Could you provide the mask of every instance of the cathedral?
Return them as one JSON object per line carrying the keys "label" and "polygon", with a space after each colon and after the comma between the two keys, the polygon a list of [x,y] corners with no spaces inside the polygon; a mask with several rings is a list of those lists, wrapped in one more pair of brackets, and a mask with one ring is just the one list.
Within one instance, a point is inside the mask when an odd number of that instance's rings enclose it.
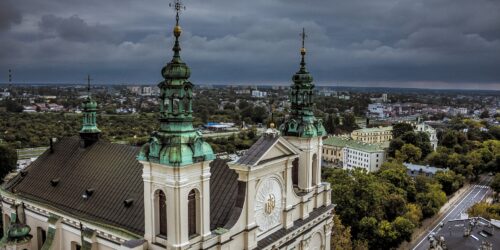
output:
{"label": "cathedral", "polygon": [[176,0],[176,23],[173,30],[174,39],[173,58],[161,70],[164,80],[159,83],[160,93],[160,128],[152,133],[148,143],[139,148],[100,140],[97,117],[98,105],[90,96],[83,102],[83,123],[78,135],[61,139],[51,144],[50,148],[33,163],[1,187],[2,214],[4,235],[0,243],[0,249],[38,250],[59,249],[66,250],[157,249],[330,249],[333,209],[330,185],[321,181],[322,138],[326,133],[320,120],[313,115],[313,78],[306,68],[304,41],[301,50],[300,69],[293,75],[290,95],[291,111],[284,123],[277,129],[273,125],[236,161],[218,160],[212,149],[192,123],[193,84],[190,80],[190,68],[181,58],[179,11],[183,6]]}

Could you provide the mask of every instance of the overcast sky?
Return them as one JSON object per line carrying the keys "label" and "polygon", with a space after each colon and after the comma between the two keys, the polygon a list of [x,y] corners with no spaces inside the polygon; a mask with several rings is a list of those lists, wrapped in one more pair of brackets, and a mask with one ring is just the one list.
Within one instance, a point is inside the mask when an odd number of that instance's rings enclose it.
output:
{"label": "overcast sky", "polygon": [[[181,38],[182,58],[192,69],[192,81],[196,84],[290,84],[292,75],[298,68],[301,29],[305,27],[308,37],[306,42],[308,68],[315,78],[316,83],[347,86],[382,86],[490,89],[500,90],[500,0],[251,0],[184,0],[187,10],[181,14],[181,25],[184,31]],[[14,82],[82,82],[88,72],[99,83],[142,83],[153,84],[162,80],[160,73],[162,66],[171,59],[173,39],[171,30],[174,24],[174,12],[168,6],[168,0],[0,0],[0,82],[6,82],[8,68],[14,69]]]}

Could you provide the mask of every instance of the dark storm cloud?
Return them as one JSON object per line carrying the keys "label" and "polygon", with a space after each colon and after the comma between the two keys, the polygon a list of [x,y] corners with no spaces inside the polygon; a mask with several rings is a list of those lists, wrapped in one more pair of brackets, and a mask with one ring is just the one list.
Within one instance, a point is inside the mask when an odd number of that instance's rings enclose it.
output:
{"label": "dark storm cloud", "polygon": [[[500,0],[349,0],[318,0],[314,1],[292,0],[266,0],[244,1],[222,0],[186,0],[187,8],[180,21],[184,31],[181,39],[183,59],[191,66],[193,82],[200,83],[289,83],[290,76],[298,69],[300,39],[298,34],[304,26],[308,34],[308,67],[318,83],[377,85],[383,84],[413,87],[429,87],[441,83],[447,86],[470,86],[500,89],[500,75],[497,70],[500,60]],[[94,72],[96,78],[103,82],[153,83],[159,80],[161,66],[171,58],[173,13],[168,7],[169,0],[134,1],[130,0],[48,0],[44,1],[26,0],[9,5],[4,0],[0,5],[4,9],[19,10],[16,18],[0,15],[0,29],[4,31],[0,39],[0,69],[17,68],[22,72],[17,78],[26,81],[77,81],[87,72]]]}
{"label": "dark storm cloud", "polygon": [[19,24],[21,21],[21,14],[19,11],[13,4],[10,0],[4,0],[0,2],[0,32],[8,29],[14,24]]}
{"label": "dark storm cloud", "polygon": [[106,26],[100,24],[96,24],[92,26],[88,25],[85,21],[76,15],[66,18],[57,17],[51,14],[42,16],[41,20],[39,23],[40,30],[45,34],[49,34],[53,33],[65,40],[73,42],[109,41],[117,41],[119,38],[113,30]]}

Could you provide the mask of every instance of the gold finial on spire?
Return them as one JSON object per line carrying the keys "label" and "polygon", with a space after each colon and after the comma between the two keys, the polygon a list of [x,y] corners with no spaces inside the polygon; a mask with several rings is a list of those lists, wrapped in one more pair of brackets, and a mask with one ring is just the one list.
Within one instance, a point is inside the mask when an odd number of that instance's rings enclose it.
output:
{"label": "gold finial on spire", "polygon": [[181,11],[186,9],[181,0],[174,0],[172,4],[171,2],[169,5],[169,7],[173,8],[176,13],[176,24],[174,28],[173,32],[176,37],[179,37],[182,31],[181,27],[179,25],[179,15]]}
{"label": "gold finial on spire", "polygon": [[305,64],[306,66],[305,59],[306,51],[305,44],[305,40],[307,36],[305,32],[305,28],[303,28],[303,30],[301,34],[302,40],[302,46],[300,50],[301,54],[301,61],[300,66],[301,64],[301,70],[304,71],[305,71]]}

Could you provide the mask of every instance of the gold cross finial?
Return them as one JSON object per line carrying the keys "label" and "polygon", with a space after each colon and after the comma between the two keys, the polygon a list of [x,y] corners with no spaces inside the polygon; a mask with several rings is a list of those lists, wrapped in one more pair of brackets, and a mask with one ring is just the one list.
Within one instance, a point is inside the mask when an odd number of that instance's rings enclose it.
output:
{"label": "gold cross finial", "polygon": [[305,48],[305,40],[307,37],[307,36],[305,32],[305,28],[303,28],[303,30],[301,34],[302,38],[302,48]]}
{"label": "gold cross finial", "polygon": [[169,4],[169,7],[173,8],[176,13],[176,24],[178,27],[179,23],[179,15],[181,11],[186,9],[186,7],[184,5],[181,0],[174,0],[173,2]]}

